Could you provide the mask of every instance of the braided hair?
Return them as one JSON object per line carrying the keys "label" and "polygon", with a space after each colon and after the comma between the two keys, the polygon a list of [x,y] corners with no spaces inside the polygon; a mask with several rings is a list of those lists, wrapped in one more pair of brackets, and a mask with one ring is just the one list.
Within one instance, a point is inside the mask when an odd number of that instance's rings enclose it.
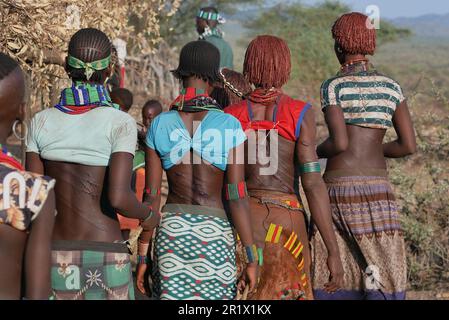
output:
{"label": "braided hair", "polygon": [[248,82],[242,74],[230,69],[224,68],[220,70],[220,74],[223,80],[223,87],[216,87],[210,95],[224,108],[230,105],[237,104],[249,94],[252,90],[250,83]]}
{"label": "braided hair", "polygon": [[193,76],[197,77],[211,84],[221,82],[221,78],[219,73],[220,53],[218,49],[212,44],[206,41],[191,41],[182,48],[180,55],[178,68],[172,71],[175,77],[181,80],[184,80]]}
{"label": "braided hair", "polygon": [[12,72],[17,68],[19,67],[19,64],[13,59],[7,55],[3,53],[0,52],[0,80],[2,80],[5,78]]}
{"label": "braided hair", "polygon": [[[108,57],[111,53],[112,44],[106,34],[99,30],[94,28],[85,28],[78,31],[71,37],[68,49],[68,54],[84,62],[90,62],[99,60]],[[85,69],[78,69],[67,65],[66,68],[69,75],[74,81],[86,81]],[[104,70],[99,71],[95,71],[90,78],[90,81],[97,82],[104,82]]]}
{"label": "braided hair", "polygon": [[274,36],[267,35],[263,35],[255,38],[249,45],[246,51],[244,63],[243,73],[247,80],[258,88],[266,89],[275,88],[281,88],[289,79],[291,71],[291,57],[290,50],[286,42],[282,39]]}
{"label": "braided hair", "polygon": [[376,32],[375,28],[369,26],[369,18],[364,14],[356,12],[346,14],[342,15],[339,19],[337,19],[332,28],[332,34],[335,41],[346,54],[354,54],[373,55],[376,47]]}

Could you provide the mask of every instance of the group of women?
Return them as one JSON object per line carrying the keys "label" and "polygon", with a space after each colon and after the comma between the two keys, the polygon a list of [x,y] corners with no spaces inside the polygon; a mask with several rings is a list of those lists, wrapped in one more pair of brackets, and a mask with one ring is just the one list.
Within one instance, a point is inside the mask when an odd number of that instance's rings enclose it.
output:
{"label": "group of women", "polygon": [[[111,43],[105,34],[95,29],[81,29],[69,41],[66,69],[73,85],[63,90],[58,105],[35,114],[32,120],[27,141],[26,172],[3,147],[0,166],[3,205],[0,212],[0,252],[6,272],[1,275],[0,298],[55,299],[134,299],[134,293],[129,252],[121,233],[115,212],[140,220],[143,228],[138,244],[137,288],[147,293],[145,274],[151,273],[153,297],[157,299],[234,299],[239,292],[248,291],[248,299],[404,299],[406,286],[405,248],[397,207],[386,173],[385,157],[403,157],[416,151],[414,131],[405,99],[398,83],[375,70],[366,57],[375,53],[376,31],[368,27],[366,15],[351,12],[339,18],[332,28],[336,54],[342,68],[336,76],[324,82],[321,89],[322,107],[329,130],[329,138],[316,146],[315,114],[310,104],[287,96],[282,90],[289,78],[291,69],[290,52],[285,40],[272,36],[257,36],[247,48],[242,76],[233,70],[219,70],[220,52],[211,43],[201,40],[188,43],[181,51],[178,68],[172,72],[182,83],[182,91],[169,108],[151,121],[145,139],[145,192],[141,203],[131,189],[132,161],[138,139],[135,120],[116,108],[103,84],[111,73]],[[22,73],[15,60],[0,54],[0,141],[3,145],[22,117],[24,82]],[[167,176],[170,193],[161,210],[161,187],[163,170]],[[394,142],[382,143],[386,130],[393,126],[398,137]],[[311,215],[309,220],[299,194],[300,185],[304,190]],[[318,158],[328,158],[323,180]],[[273,173],[261,153],[278,165]]]}

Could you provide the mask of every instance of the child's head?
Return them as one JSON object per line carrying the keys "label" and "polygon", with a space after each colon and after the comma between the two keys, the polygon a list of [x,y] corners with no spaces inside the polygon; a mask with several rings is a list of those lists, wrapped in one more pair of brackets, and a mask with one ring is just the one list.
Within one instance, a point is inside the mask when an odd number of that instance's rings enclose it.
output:
{"label": "child's head", "polygon": [[133,102],[133,96],[131,92],[127,89],[123,88],[117,88],[113,90],[112,90],[111,94],[110,94],[112,102],[118,104],[120,108],[120,110],[125,112],[128,113],[128,112],[132,106]]}
{"label": "child's head", "polygon": [[162,106],[160,102],[156,100],[148,100],[144,105],[142,109],[142,120],[145,127],[148,128],[154,118],[162,112]]}
{"label": "child's head", "polygon": [[223,86],[214,88],[211,97],[215,99],[219,104],[223,108],[241,102],[252,90],[250,83],[246,80],[244,76],[240,73],[230,69],[224,68],[220,71],[223,79]]}

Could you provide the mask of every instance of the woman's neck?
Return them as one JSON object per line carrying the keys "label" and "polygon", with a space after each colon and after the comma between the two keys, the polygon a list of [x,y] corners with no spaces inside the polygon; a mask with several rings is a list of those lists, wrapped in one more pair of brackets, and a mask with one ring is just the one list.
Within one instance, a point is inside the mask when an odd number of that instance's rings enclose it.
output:
{"label": "woman's neck", "polygon": [[346,60],[341,64],[343,65],[348,64],[354,62],[360,61],[364,61],[368,60],[365,55],[360,54],[356,54],[354,55],[346,55],[344,60]]}
{"label": "woman's neck", "polygon": [[209,93],[209,89],[210,87],[208,83],[201,79],[190,77],[192,78],[185,79],[183,82],[183,87],[186,88],[193,88],[200,89],[204,90]]}

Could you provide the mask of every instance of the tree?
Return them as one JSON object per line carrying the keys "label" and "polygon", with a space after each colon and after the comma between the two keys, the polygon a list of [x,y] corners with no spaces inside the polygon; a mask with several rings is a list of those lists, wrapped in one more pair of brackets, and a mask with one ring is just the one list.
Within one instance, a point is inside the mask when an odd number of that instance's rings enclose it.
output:
{"label": "tree", "polygon": [[[67,79],[63,68],[68,39],[80,28],[89,27],[94,27],[103,31],[112,39],[118,36],[125,38],[131,38],[137,46],[151,51],[161,38],[159,26],[160,20],[167,16],[172,16],[180,4],[182,0],[173,0],[169,1],[157,0],[148,1],[134,0],[103,1],[97,0],[0,0],[0,24],[2,32],[0,34],[0,50],[8,54],[20,62],[21,66],[30,78],[30,105],[39,106],[49,105],[51,92],[56,79]],[[145,13],[145,23],[137,30],[129,21],[129,15],[135,15],[140,19]]]}

